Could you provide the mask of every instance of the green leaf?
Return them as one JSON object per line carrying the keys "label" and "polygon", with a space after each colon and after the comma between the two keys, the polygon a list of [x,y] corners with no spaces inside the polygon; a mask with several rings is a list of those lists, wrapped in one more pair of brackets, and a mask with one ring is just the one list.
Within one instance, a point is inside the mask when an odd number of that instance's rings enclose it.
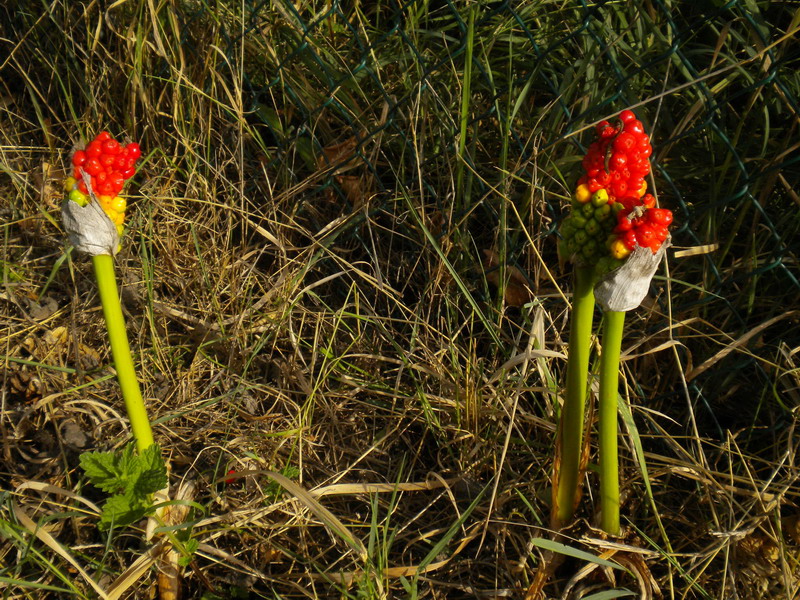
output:
{"label": "green leaf", "polygon": [[132,503],[129,497],[121,495],[114,495],[109,498],[103,508],[99,525],[100,529],[106,530],[112,527],[118,527],[128,525],[144,517],[147,512],[148,507],[140,503]]}
{"label": "green leaf", "polygon": [[126,492],[130,492],[135,497],[143,499],[152,494],[166,487],[168,482],[166,467],[161,454],[160,447],[154,444],[145,449],[138,457],[138,463],[136,471],[128,485]]}
{"label": "green leaf", "polygon": [[637,594],[627,589],[614,589],[600,592],[583,597],[583,600],[610,600],[622,597],[633,596]]}
{"label": "green leaf", "polygon": [[178,560],[180,566],[185,567],[191,562],[193,555],[197,550],[199,546],[198,540],[194,538],[190,538],[184,545],[183,550],[186,554],[181,555]]}
{"label": "green leaf", "polygon": [[627,570],[617,563],[603,559],[588,552],[573,548],[551,540],[540,538],[534,538],[531,542],[534,546],[578,559],[613,568]]}
{"label": "green leaf", "polygon": [[93,452],[81,454],[80,459],[81,466],[94,486],[108,493],[116,493],[125,490],[130,471],[136,462],[136,458],[133,453],[133,445],[129,444],[123,451],[118,453],[104,452]]}

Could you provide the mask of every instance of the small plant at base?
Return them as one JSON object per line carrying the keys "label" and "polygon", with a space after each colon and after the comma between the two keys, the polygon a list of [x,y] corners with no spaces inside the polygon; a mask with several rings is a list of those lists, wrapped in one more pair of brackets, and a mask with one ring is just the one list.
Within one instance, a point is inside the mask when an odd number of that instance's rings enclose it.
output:
{"label": "small plant at base", "polygon": [[152,513],[152,495],[167,486],[167,471],[158,445],[153,444],[140,453],[134,453],[134,444],[129,444],[120,452],[85,452],[80,457],[80,464],[89,479],[94,486],[110,495],[103,508],[99,525],[101,529],[106,529],[128,525]]}

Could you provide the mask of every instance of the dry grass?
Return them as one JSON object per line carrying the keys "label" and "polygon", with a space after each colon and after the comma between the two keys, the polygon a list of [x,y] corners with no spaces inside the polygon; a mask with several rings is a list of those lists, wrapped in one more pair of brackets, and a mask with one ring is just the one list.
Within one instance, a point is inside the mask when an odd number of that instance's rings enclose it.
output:
{"label": "dry grass", "polygon": [[[553,567],[545,596],[578,598],[622,587],[643,596],[642,583],[628,573],[548,551],[549,489],[568,316],[569,275],[558,268],[552,231],[572,182],[581,128],[638,101],[657,148],[655,187],[676,211],[678,249],[643,307],[627,320],[622,455],[626,548],[610,547],[592,527],[596,509],[593,447],[579,520],[560,542],[639,570],[669,598],[791,598],[800,590],[800,520],[795,455],[798,396],[797,173],[797,17],[786,8],[729,8],[704,15],[656,3],[634,13],[621,4],[585,14],[554,3],[495,3],[477,8],[474,45],[465,42],[469,9],[440,2],[412,3],[400,18],[393,4],[347,8],[334,3],[129,2],[45,5],[19,0],[0,10],[0,213],[2,219],[0,319],[1,403],[0,580],[4,598],[94,597],[77,563],[105,589],[149,547],[138,527],[101,535],[92,505],[103,500],[77,469],[80,451],[121,447],[129,436],[88,260],[64,250],[59,184],[72,147],[103,128],[141,142],[147,156],[131,189],[130,229],[117,261],[132,344],[158,440],[170,462],[172,487],[194,483],[193,505],[178,538],[198,541],[182,583],[185,598],[428,598],[525,597],[542,568]],[[153,568],[134,575],[128,597],[148,597],[156,575]],[[462,131],[461,106],[465,53],[475,65]],[[21,510],[61,544],[62,555],[27,530]]]}

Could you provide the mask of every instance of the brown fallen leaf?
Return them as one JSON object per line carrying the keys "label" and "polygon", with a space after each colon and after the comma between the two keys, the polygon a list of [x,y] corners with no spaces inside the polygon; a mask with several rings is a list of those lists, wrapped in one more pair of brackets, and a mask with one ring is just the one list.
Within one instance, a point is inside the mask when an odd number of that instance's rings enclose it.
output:
{"label": "brown fallen leaf", "polygon": [[[516,307],[520,307],[529,302],[533,299],[534,295],[529,286],[527,277],[523,271],[517,267],[512,265],[507,265],[505,270],[506,274],[506,282],[504,294],[504,301],[509,306]],[[496,252],[492,249],[484,249],[484,265],[487,281],[492,285],[498,288],[500,287],[500,281],[499,258]]]}

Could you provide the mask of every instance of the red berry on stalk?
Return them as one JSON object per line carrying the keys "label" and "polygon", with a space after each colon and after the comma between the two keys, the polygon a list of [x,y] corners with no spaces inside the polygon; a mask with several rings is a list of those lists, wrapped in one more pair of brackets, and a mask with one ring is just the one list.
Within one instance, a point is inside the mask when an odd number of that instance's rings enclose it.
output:
{"label": "red berry on stalk", "polygon": [[130,156],[135,159],[138,159],[141,155],[141,150],[139,144],[134,142],[130,142],[126,147]]}
{"label": "red berry on stalk", "polygon": [[115,162],[115,156],[108,154],[102,154],[99,159],[100,163],[107,169],[113,166]]}
{"label": "red berry on stalk", "polygon": [[86,162],[83,168],[89,175],[94,176],[98,175],[103,169],[102,165],[97,158],[89,158]]}
{"label": "red berry on stalk", "polygon": [[113,155],[119,154],[120,150],[120,144],[112,138],[104,141],[102,145],[102,149],[104,154]]}
{"label": "red berry on stalk", "polygon": [[619,116],[620,120],[624,123],[626,123],[635,119],[636,118],[634,113],[630,110],[625,109],[621,112]]}
{"label": "red berry on stalk", "polygon": [[95,141],[101,142],[101,143],[111,138],[110,132],[106,131],[102,131],[95,136]]}
{"label": "red berry on stalk", "polygon": [[659,225],[665,227],[669,226],[672,222],[673,218],[672,213],[670,210],[659,208],[652,208],[648,210],[647,214],[652,222]]}
{"label": "red berry on stalk", "polygon": [[614,141],[613,145],[615,150],[619,152],[624,152],[626,153],[636,147],[637,141],[635,137],[631,133],[626,130],[617,137]]}
{"label": "red berry on stalk", "polygon": [[616,169],[620,169],[626,165],[628,161],[628,157],[625,153],[617,152],[612,155],[611,162],[611,166]]}
{"label": "red berry on stalk", "polygon": [[644,134],[643,126],[641,122],[637,120],[631,120],[625,124],[625,131],[633,134],[640,135]]}
{"label": "red berry on stalk", "polygon": [[124,185],[125,180],[124,173],[112,172],[109,176],[109,180],[113,187],[117,190],[121,190]]}
{"label": "red berry on stalk", "polygon": [[79,150],[74,153],[72,158],[72,162],[73,166],[78,167],[82,166],[87,160],[86,154],[83,150]]}
{"label": "red berry on stalk", "polygon": [[102,153],[101,143],[95,140],[86,147],[85,153],[88,158],[92,158],[97,159]]}

